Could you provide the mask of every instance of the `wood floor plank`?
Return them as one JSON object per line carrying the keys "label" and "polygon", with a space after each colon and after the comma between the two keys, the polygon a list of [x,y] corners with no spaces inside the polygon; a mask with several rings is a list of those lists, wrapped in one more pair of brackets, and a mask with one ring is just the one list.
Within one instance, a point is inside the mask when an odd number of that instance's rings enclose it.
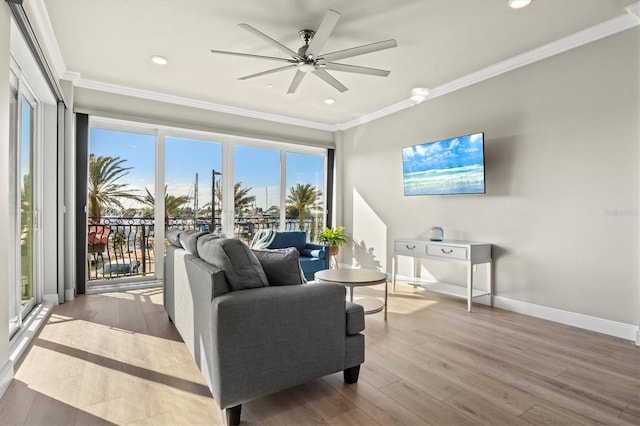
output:
{"label": "wood floor plank", "polygon": [[580,425],[587,424],[586,419],[577,419],[572,416],[567,416],[560,412],[554,410],[547,406],[535,405],[520,416],[524,420],[533,424],[549,426],[559,426]]}
{"label": "wood floor plank", "polygon": [[470,418],[462,414],[457,410],[450,407],[427,394],[403,381],[384,386],[381,390],[392,399],[399,403],[424,420],[425,424],[438,425],[476,425],[480,423],[474,421]]}

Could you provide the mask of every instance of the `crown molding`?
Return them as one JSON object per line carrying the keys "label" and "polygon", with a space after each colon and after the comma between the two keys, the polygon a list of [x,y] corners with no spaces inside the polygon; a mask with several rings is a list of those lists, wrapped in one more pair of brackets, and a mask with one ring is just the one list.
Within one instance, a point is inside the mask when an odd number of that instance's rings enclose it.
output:
{"label": "crown molding", "polygon": [[640,1],[627,6],[626,9],[629,13],[633,14],[638,18],[640,19]]}
{"label": "crown molding", "polygon": [[189,98],[141,89],[81,78],[78,73],[67,73],[66,75],[74,79],[72,80],[75,87],[88,89],[156,101],[234,115],[280,123],[296,126],[332,132],[336,130],[336,126],[332,125],[273,114],[242,108]]}
{"label": "crown molding", "polygon": [[29,11],[29,17],[35,21],[35,27],[38,28],[39,35],[43,38],[42,41],[49,58],[52,62],[59,79],[66,71],[66,66],[61,52],[45,5],[43,0],[32,0],[26,3]]}
{"label": "crown molding", "polygon": [[[92,80],[83,79],[79,73],[67,70],[61,53],[43,0],[31,0],[30,4],[36,24],[44,38],[43,42],[54,63],[58,78],[71,81],[77,87],[124,95],[218,112],[331,132],[348,129],[359,126],[417,105],[408,98],[345,123],[329,124],[300,119],[220,104]],[[431,90],[425,101],[450,93],[570,50],[640,25],[640,0],[626,7],[627,13],[549,43],[446,83]]]}
{"label": "crown molding", "polygon": [[346,130],[378,119],[413,106],[417,104],[409,99],[407,99],[394,104],[393,104],[371,113],[362,116],[344,123],[335,125],[335,130]]}

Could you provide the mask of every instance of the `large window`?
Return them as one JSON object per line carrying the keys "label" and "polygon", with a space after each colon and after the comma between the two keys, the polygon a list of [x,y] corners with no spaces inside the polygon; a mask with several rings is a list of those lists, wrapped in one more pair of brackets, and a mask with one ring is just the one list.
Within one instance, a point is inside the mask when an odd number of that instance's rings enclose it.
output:
{"label": "large window", "polygon": [[[315,241],[319,230],[325,225],[326,209],[326,149],[316,148],[217,134],[93,118],[89,134],[88,213],[88,245],[87,254],[89,287],[104,284],[107,279],[144,276],[159,277],[161,256],[164,252],[164,242],[156,241],[157,226],[217,232],[240,238],[249,243],[259,229],[288,230],[305,230],[310,241]],[[155,195],[161,188],[163,192],[161,197]]]}
{"label": "large window", "polygon": [[297,229],[306,231],[309,236],[310,241],[316,241],[317,234],[324,228],[325,208],[325,160],[323,156],[292,152],[286,152],[286,180],[287,186],[286,211],[287,229]]}
{"label": "large window", "polygon": [[135,132],[98,128],[91,128],[89,139],[87,210],[88,214],[87,233],[88,239],[87,256],[88,286],[103,284],[102,280],[135,276],[155,276],[155,243],[154,239],[156,195],[155,184],[155,135]]}
{"label": "large window", "polygon": [[289,231],[306,231],[309,241],[315,241],[325,222],[325,188],[326,150],[297,147],[298,151],[293,151],[294,147],[287,145],[268,144],[264,147],[258,143],[252,146],[236,145],[234,152],[234,232],[236,236],[250,242],[258,229],[275,229]]}
{"label": "large window", "polygon": [[236,145],[234,152],[234,171],[235,171],[233,192],[234,204],[234,235],[249,242],[250,242],[257,229],[280,229],[280,214],[281,210],[280,191],[281,172],[280,151],[272,149],[249,146]]}
{"label": "large window", "polygon": [[212,230],[221,231],[222,196],[221,188],[222,176],[222,144],[218,143],[199,140],[171,137],[167,136],[165,140],[165,225],[170,226],[187,227],[207,231]]}

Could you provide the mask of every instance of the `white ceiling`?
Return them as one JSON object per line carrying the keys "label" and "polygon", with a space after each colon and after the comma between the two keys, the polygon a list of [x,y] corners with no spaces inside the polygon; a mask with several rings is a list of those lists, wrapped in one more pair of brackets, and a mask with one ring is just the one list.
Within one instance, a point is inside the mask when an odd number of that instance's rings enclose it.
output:
{"label": "white ceiling", "polygon": [[[413,87],[441,88],[494,65],[592,28],[621,15],[632,15],[624,8],[638,0],[534,0],[529,7],[519,10],[510,9],[505,0],[140,0],[45,0],[30,7],[39,10],[39,17],[47,17],[54,35],[49,42],[58,53],[58,70],[75,77],[77,86],[103,90],[125,91],[134,88],[170,99],[190,100],[208,105],[221,105],[333,126],[358,120],[407,100]],[[285,94],[295,72],[291,70],[243,81],[239,77],[282,66],[279,62],[212,54],[211,49],[284,57],[281,52],[236,24],[247,23],[295,51],[303,44],[298,35],[300,29],[317,29],[328,8],[342,14],[323,51],[328,52],[395,38],[399,47],[339,61],[344,63],[391,70],[388,78],[340,72],[330,73],[350,89],[342,94],[313,75],[308,75],[293,95]],[[169,64],[163,67],[153,64],[149,58],[155,54],[168,58]],[[324,105],[324,98],[335,98],[335,105]]]}

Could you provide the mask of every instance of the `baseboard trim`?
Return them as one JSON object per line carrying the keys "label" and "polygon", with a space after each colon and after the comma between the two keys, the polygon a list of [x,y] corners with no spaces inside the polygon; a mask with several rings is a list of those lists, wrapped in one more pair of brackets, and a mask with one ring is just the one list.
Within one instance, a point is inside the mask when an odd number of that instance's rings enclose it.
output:
{"label": "baseboard trim", "polygon": [[8,359],[0,371],[0,397],[1,399],[8,388],[13,378],[14,374],[14,364],[12,360]]}
{"label": "baseboard trim", "polygon": [[43,300],[44,298],[44,302],[48,303],[54,306],[59,304],[59,297],[57,293],[53,294],[45,294]]}
{"label": "baseboard trim", "polygon": [[73,289],[66,289],[64,295],[65,293],[65,302],[68,301],[73,301],[75,297],[75,290]]}
{"label": "baseboard trim", "polygon": [[35,307],[32,313],[28,316],[21,329],[12,338],[9,343],[9,360],[15,363],[22,357],[29,347],[33,339],[40,329],[46,322],[53,309],[53,304],[46,301]]}
{"label": "baseboard trim", "polygon": [[617,337],[628,340],[635,341],[639,346],[640,330],[638,326],[605,319],[568,311],[520,301],[499,296],[493,296],[493,306],[498,308],[564,324]]}
{"label": "baseboard trim", "polygon": [[[636,325],[628,324],[582,314],[516,300],[500,296],[493,295],[493,304],[494,307],[543,319],[568,325],[632,341],[638,346],[640,346],[640,327]],[[423,279],[397,275],[396,280],[410,285],[414,283],[419,286]],[[488,296],[474,299],[474,303],[490,304]]]}

